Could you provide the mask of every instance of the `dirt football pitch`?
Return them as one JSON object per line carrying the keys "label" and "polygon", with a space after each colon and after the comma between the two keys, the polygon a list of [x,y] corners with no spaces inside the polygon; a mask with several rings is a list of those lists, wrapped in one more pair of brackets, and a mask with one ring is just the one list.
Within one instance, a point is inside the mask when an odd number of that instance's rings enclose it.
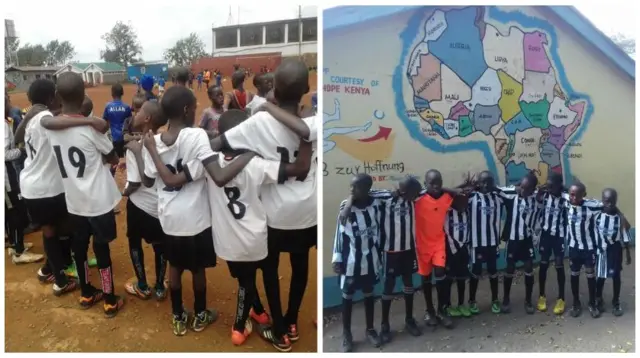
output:
{"label": "dirt football pitch", "polygon": [[[100,304],[84,312],[78,305],[79,290],[60,298],[54,296],[50,285],[40,285],[36,273],[41,264],[14,265],[5,253],[5,351],[10,352],[260,352],[271,352],[276,351],[254,332],[243,346],[237,347],[232,344],[230,338],[231,328],[235,313],[237,283],[230,275],[226,264],[219,258],[217,267],[207,270],[207,307],[218,309],[220,316],[216,322],[200,333],[190,331],[183,337],[173,336],[171,324],[171,307],[169,298],[162,302],[153,300],[143,301],[126,293],[123,287],[126,281],[134,278],[128,247],[126,217],[126,197],[118,204],[121,211],[117,216],[118,237],[111,245],[116,293],[126,298],[126,304],[118,316],[112,319],[105,318]],[[293,352],[317,352],[317,332],[313,322],[317,317],[317,252],[315,248],[310,251],[309,280],[299,316],[298,327],[301,339],[293,345]],[[87,93],[94,103],[94,115],[101,115],[107,102],[111,100],[109,85],[86,89]],[[280,284],[283,310],[286,311],[291,271],[288,254],[282,254],[280,261]],[[148,282],[155,283],[154,258],[153,249],[143,241]],[[190,275],[187,271],[183,276],[183,294],[185,306],[188,310],[193,311],[193,294]],[[194,88],[198,101],[196,124],[203,110],[210,105],[205,89],[198,91],[194,82]],[[41,231],[27,235],[25,240],[34,244],[33,253],[44,253]],[[12,105],[23,108],[29,104],[25,93],[11,94]],[[135,85],[126,85],[123,101],[130,103],[135,91]],[[261,276],[259,272],[258,287],[263,304],[268,309]],[[126,173],[120,170],[115,176],[121,190],[126,182]],[[96,287],[100,285],[97,268],[92,268],[90,274],[91,281]],[[309,87],[315,92],[317,79],[313,76]],[[231,90],[228,78],[224,83],[225,92]],[[248,90],[255,92],[250,80],[246,80]],[[304,97],[305,106],[310,104],[310,94]],[[90,249],[90,258],[94,256]]]}

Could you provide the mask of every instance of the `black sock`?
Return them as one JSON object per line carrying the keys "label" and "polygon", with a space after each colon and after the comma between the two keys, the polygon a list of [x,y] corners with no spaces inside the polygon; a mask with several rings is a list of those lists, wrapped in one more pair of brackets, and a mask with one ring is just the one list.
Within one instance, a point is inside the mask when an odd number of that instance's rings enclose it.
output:
{"label": "black sock", "polygon": [[589,298],[589,304],[591,305],[595,304],[595,296],[596,286],[595,277],[591,276],[592,277],[587,277],[587,281]]}
{"label": "black sock", "polygon": [[429,276],[428,278],[424,279],[423,284],[423,293],[425,300],[426,306],[429,313],[433,314],[435,311],[432,294],[433,289],[433,285],[431,281],[431,277]]}
{"label": "black sock", "polygon": [[60,239],[61,254],[63,259],[63,263],[65,268],[73,264],[72,249],[72,240],[70,237],[66,236],[60,236],[59,241]]}
{"label": "black sock", "polygon": [[527,303],[531,303],[531,300],[534,282],[534,276],[533,272],[527,273],[525,271],[525,302]]}
{"label": "black sock", "polygon": [[196,315],[201,314],[206,308],[206,274],[204,269],[197,270],[199,271],[192,272],[193,280],[194,302],[194,311]]}
{"label": "black sock", "polygon": [[545,290],[547,275],[547,273],[549,265],[548,263],[540,263],[539,270],[539,293],[540,297],[546,297]]}
{"label": "black sock", "polygon": [[233,329],[239,332],[244,332],[245,328],[246,322],[249,316],[250,304],[254,299],[255,292],[253,292],[253,286],[251,282],[255,282],[255,273],[253,277],[249,277],[247,280],[243,279],[241,283],[239,279],[239,284],[237,296],[237,300],[236,319],[234,324]]}
{"label": "black sock", "polygon": [[47,261],[52,274],[55,276],[56,284],[60,289],[66,286],[69,281],[64,273],[64,260],[62,256],[61,247],[59,237],[54,236],[49,238],[43,237],[44,250],[47,256]]}
{"label": "black sock", "polygon": [[573,275],[572,273],[570,281],[571,289],[573,297],[573,302],[575,306],[579,303],[580,303],[579,292],[579,279],[580,279],[579,275]]}
{"label": "black sock", "polygon": [[466,280],[462,279],[458,279],[457,282],[458,305],[459,306],[465,305],[464,304],[464,300],[466,284]]}
{"label": "black sock", "polygon": [[447,294],[447,289],[448,283],[446,280],[442,279],[436,282],[436,290],[438,301],[438,309],[440,312],[443,311],[447,304],[448,300],[446,296]]}
{"label": "black sock", "polygon": [[373,327],[374,311],[374,302],[375,304],[374,298],[372,294],[369,295],[364,298],[365,311],[366,329],[369,330],[375,328]]}
{"label": "black sock", "polygon": [[174,289],[173,286],[170,290],[170,295],[172,308],[172,312],[174,316],[181,316],[183,312],[182,292],[182,288],[181,286],[179,287]]}
{"label": "black sock", "polygon": [[564,266],[559,266],[561,267],[556,267],[558,284],[558,298],[564,300],[565,300],[565,282],[566,278],[564,268]]}
{"label": "black sock", "polygon": [[167,266],[167,261],[164,255],[163,248],[162,244],[155,244],[151,247],[153,247],[155,255],[155,262],[156,284],[156,288],[164,288],[164,279],[166,274]]}
{"label": "black sock", "polygon": [[141,239],[129,238],[129,247],[130,255],[135,274],[137,279],[139,288],[143,290],[147,290],[148,288],[146,277],[144,258],[144,252],[141,246]]}
{"label": "black sock", "polygon": [[505,273],[504,277],[503,278],[503,302],[505,303],[509,303],[510,301],[510,291],[512,286],[513,278],[513,273]]}
{"label": "black sock", "polygon": [[619,273],[618,275],[613,277],[613,302],[618,303],[619,303],[620,299],[621,285],[621,277]]}
{"label": "black sock", "polygon": [[498,299],[498,277],[491,277],[489,278],[490,284],[492,298],[492,301],[497,301]]}
{"label": "black sock", "polygon": [[476,294],[479,282],[479,279],[476,277],[472,277],[470,280],[469,303],[470,302],[476,302]]}
{"label": "black sock", "polygon": [[351,329],[352,307],[352,299],[348,299],[343,297],[342,302],[342,312],[343,330],[343,334],[351,334]]}
{"label": "black sock", "polygon": [[391,297],[383,297],[381,305],[382,305],[382,317],[381,321],[382,325],[389,325],[389,321],[390,309],[393,298]]}
{"label": "black sock", "polygon": [[405,288],[404,294],[405,308],[405,320],[407,321],[413,319],[413,301],[414,295],[413,288]]}
{"label": "black sock", "polygon": [[596,299],[602,299],[603,295],[603,292],[606,279],[604,278],[597,278],[596,281]]}

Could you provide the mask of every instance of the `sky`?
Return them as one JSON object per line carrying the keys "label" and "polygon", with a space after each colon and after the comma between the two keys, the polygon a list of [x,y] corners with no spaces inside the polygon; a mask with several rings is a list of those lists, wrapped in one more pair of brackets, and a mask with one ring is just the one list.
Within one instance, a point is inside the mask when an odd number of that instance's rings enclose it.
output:
{"label": "sky", "polygon": [[[271,21],[283,19],[295,19],[298,15],[298,6],[284,5],[279,6],[254,4],[236,5],[230,6],[228,2],[189,0],[193,4],[188,12],[179,4],[150,6],[144,1],[111,0],[109,7],[102,7],[98,10],[89,10],[85,2],[67,1],[69,7],[75,5],[79,8],[85,8],[85,14],[95,13],[100,15],[79,17],[72,21],[56,21],[54,26],[32,26],[33,23],[44,24],[51,20],[51,14],[60,14],[61,6],[53,2],[41,2],[37,12],[28,11],[32,3],[26,1],[12,2],[5,11],[5,18],[13,19],[21,43],[44,44],[54,39],[70,41],[75,47],[76,54],[73,60],[83,62],[100,61],[100,50],[104,48],[104,41],[99,37],[111,29],[117,20],[126,22],[130,21],[137,33],[143,48],[142,59],[149,61],[161,60],[165,49],[172,47],[177,40],[195,31],[205,44],[207,53],[212,52],[212,27],[227,25],[230,9],[233,24]],[[576,7],[603,32],[608,35],[620,33],[635,38],[635,19],[633,12],[623,6],[611,6],[597,2],[585,3]],[[316,16],[318,6],[302,6],[302,17]]]}
{"label": "sky", "polygon": [[[86,16],[76,18],[72,21],[57,21],[51,23],[51,15],[60,16],[62,7],[58,2],[43,2],[38,5],[38,11],[30,11],[31,3],[26,1],[12,2],[4,11],[5,18],[14,20],[17,34],[20,39],[20,44],[45,44],[52,40],[69,41],[75,46],[76,55],[72,60],[82,62],[100,62],[100,51],[106,46],[100,36],[110,31],[117,21],[131,22],[143,47],[142,58],[147,61],[163,60],[164,50],[173,46],[177,40],[195,32],[205,44],[207,53],[212,53],[212,26],[226,26],[231,9],[233,24],[271,21],[298,18],[298,6],[285,5],[279,6],[253,4],[237,6],[215,1],[198,2],[186,10],[179,0],[175,5],[163,5],[149,6],[147,1],[109,0],[110,6],[101,7],[97,10],[90,10],[85,1],[74,4],[72,0],[66,2],[84,9]],[[317,16],[317,6],[302,6],[302,17]],[[50,22],[53,26],[41,26]],[[31,26],[38,22],[40,26]],[[88,16],[93,13],[97,16]]]}

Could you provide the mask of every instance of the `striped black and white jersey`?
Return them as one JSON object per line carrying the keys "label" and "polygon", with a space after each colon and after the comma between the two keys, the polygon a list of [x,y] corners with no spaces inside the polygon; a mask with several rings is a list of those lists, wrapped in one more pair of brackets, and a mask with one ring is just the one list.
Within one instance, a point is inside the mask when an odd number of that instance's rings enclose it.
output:
{"label": "striped black and white jersey", "polygon": [[[379,270],[380,260],[379,256],[380,230],[379,222],[380,218],[380,203],[377,199],[373,199],[370,205],[361,209],[353,205],[345,225],[342,225],[338,219],[334,241],[334,246],[332,263],[341,263],[343,266],[343,274],[348,277],[355,277],[369,275],[377,275]],[[346,200],[340,204],[340,212],[346,204]]]}
{"label": "striped black and white jersey", "polygon": [[597,240],[595,232],[595,226],[594,219],[597,214],[601,212],[602,208],[602,203],[596,200],[589,199],[585,199],[581,205],[571,205],[567,199],[567,235],[570,248],[574,248],[580,250],[587,250],[591,251],[597,249]]}
{"label": "striped black and white jersey", "polygon": [[613,245],[618,242],[628,244],[630,241],[628,230],[623,227],[622,219],[620,215],[612,215],[601,212],[595,215],[594,221],[596,240],[600,248],[605,251],[608,246]]}
{"label": "striped black and white jersey", "polygon": [[493,247],[498,245],[501,231],[501,218],[505,208],[504,200],[506,196],[504,190],[508,188],[501,188],[501,190],[487,193],[473,192],[469,195],[468,201],[469,205],[470,227],[470,237],[471,247],[475,248],[480,247]]}
{"label": "striped black and white jersey", "polygon": [[446,238],[446,244],[448,249],[452,254],[456,254],[458,251],[469,243],[469,215],[467,211],[458,211],[452,208],[450,208],[447,212],[444,230]]}
{"label": "striped black and white jersey", "polygon": [[370,195],[380,201],[380,236],[381,248],[386,252],[391,252],[411,250],[415,249],[415,203],[404,199],[400,196],[395,196],[392,191],[386,190],[371,190]]}
{"label": "striped black and white jersey", "polygon": [[511,187],[502,192],[506,210],[506,217],[503,235],[504,240],[516,241],[533,238],[534,234],[540,227],[540,221],[541,205],[536,199],[536,194],[525,197],[518,195]]}
{"label": "striped black and white jersey", "polygon": [[549,193],[545,193],[541,204],[542,206],[542,210],[540,216],[542,231],[550,235],[562,238],[564,238],[566,234],[567,216],[566,212],[568,205],[567,199],[561,195],[560,198]]}

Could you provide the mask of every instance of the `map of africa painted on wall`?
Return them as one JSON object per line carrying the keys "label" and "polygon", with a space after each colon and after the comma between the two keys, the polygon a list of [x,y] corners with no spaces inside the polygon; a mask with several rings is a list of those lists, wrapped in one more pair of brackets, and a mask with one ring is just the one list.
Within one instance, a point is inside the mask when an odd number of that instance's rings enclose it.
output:
{"label": "map of africa painted on wall", "polygon": [[[568,147],[581,145],[576,142],[577,133],[585,123],[592,110],[587,96],[573,91],[565,75],[558,55],[554,28],[545,21],[517,12],[505,12],[496,8],[469,7],[431,11],[425,22],[424,13],[414,15],[400,37],[404,42],[401,71],[394,78],[397,115],[413,127],[412,136],[433,150],[444,152],[471,150],[485,151],[489,167],[494,173],[503,168],[508,183],[514,183],[529,170],[535,170],[541,180],[546,180],[549,170],[570,176],[569,159],[580,155],[567,153]],[[510,25],[507,32],[501,32],[490,23],[494,20]],[[402,91],[407,89],[406,80],[413,92],[412,101],[408,101]],[[439,137],[440,148],[428,137]],[[460,139],[473,135],[474,142]],[[495,156],[499,162],[490,159]]]}

